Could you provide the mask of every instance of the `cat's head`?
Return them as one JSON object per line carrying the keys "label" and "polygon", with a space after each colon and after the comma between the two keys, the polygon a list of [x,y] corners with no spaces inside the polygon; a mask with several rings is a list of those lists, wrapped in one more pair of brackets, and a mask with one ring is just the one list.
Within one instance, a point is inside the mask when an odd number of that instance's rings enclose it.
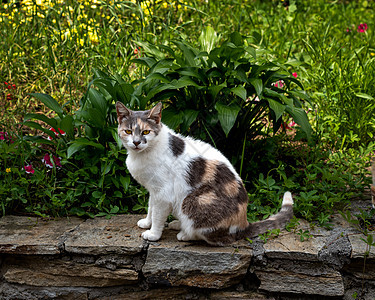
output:
{"label": "cat's head", "polygon": [[155,142],[156,138],[162,128],[161,119],[162,103],[158,103],[156,106],[149,110],[143,111],[133,111],[129,109],[123,104],[120,102],[116,102],[116,107],[118,123],[118,133],[125,147],[129,150],[137,152],[141,152],[150,147],[152,147]]}

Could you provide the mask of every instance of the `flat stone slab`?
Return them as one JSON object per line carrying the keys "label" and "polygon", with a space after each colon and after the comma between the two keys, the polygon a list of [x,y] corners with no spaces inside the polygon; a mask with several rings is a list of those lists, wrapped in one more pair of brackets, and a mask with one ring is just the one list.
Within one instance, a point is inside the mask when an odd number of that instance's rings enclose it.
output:
{"label": "flat stone slab", "polygon": [[32,217],[5,216],[5,217],[0,218],[0,253],[9,254],[19,254],[32,255],[36,254],[43,255],[49,255],[58,254],[62,251],[63,236],[68,232],[75,228],[85,220],[77,218],[65,218],[47,221],[38,218]]}
{"label": "flat stone slab", "polygon": [[[352,251],[351,258],[359,258],[363,259],[366,253],[367,254],[368,254],[367,258],[370,259],[374,259],[375,257],[375,247],[369,247],[367,243],[365,242],[366,240],[366,236],[362,234],[358,233],[359,234],[354,234],[348,235],[350,242],[352,246]],[[373,241],[375,241],[375,233],[370,234],[373,236]]]}
{"label": "flat stone slab", "polygon": [[162,239],[158,242],[150,244],[145,264],[142,270],[144,275],[149,283],[160,283],[175,286],[191,286],[205,288],[222,288],[228,286],[240,281],[246,274],[251,261],[252,252],[247,241],[240,241],[229,247],[213,247],[203,243],[198,243],[179,242],[176,237],[177,231],[166,229],[163,233]]}
{"label": "flat stone slab", "polygon": [[25,284],[30,286],[49,287],[104,287],[124,285],[135,284],[138,280],[138,272],[129,268],[124,268],[113,270],[99,267],[93,264],[87,264],[68,261],[64,261],[59,259],[50,259],[36,258],[28,261],[16,259],[6,263],[6,271],[3,278],[10,283]]}
{"label": "flat stone slab", "polygon": [[118,254],[127,255],[132,255],[141,252],[148,244],[142,239],[141,234],[144,230],[139,228],[137,225],[137,221],[143,217],[142,215],[117,215],[110,218],[111,219],[101,218],[90,219],[80,224],[74,231],[67,234],[64,243],[65,251],[69,253],[92,255]]}

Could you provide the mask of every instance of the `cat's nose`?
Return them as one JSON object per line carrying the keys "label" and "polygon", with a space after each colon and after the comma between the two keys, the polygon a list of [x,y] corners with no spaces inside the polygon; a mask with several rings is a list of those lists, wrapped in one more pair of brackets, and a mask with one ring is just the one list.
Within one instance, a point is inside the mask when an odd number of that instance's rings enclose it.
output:
{"label": "cat's nose", "polygon": [[141,142],[139,141],[133,141],[133,144],[136,146],[140,145]]}

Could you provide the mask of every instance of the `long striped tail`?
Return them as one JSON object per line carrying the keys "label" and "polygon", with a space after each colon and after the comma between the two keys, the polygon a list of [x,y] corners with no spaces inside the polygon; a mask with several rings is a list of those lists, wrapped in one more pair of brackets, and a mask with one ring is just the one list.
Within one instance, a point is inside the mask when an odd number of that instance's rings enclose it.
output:
{"label": "long striped tail", "polygon": [[250,223],[248,227],[243,231],[240,234],[242,238],[248,238],[255,237],[260,234],[266,233],[268,229],[269,230],[280,228],[284,228],[286,224],[290,221],[293,216],[293,200],[292,196],[290,192],[286,192],[283,197],[283,200],[281,210],[276,214],[271,216],[265,220],[260,221],[252,223]]}

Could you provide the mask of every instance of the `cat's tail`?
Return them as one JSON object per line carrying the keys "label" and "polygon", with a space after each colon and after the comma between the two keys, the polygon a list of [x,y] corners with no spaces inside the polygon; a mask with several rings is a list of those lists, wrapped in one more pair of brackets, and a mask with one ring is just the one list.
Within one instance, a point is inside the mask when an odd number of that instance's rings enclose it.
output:
{"label": "cat's tail", "polygon": [[260,234],[262,234],[270,230],[280,228],[284,228],[286,224],[290,221],[293,216],[293,200],[292,196],[290,192],[286,192],[283,197],[283,200],[281,210],[276,214],[271,216],[267,219],[253,223],[250,223],[246,229],[240,233],[241,238],[248,238],[255,237]]}

